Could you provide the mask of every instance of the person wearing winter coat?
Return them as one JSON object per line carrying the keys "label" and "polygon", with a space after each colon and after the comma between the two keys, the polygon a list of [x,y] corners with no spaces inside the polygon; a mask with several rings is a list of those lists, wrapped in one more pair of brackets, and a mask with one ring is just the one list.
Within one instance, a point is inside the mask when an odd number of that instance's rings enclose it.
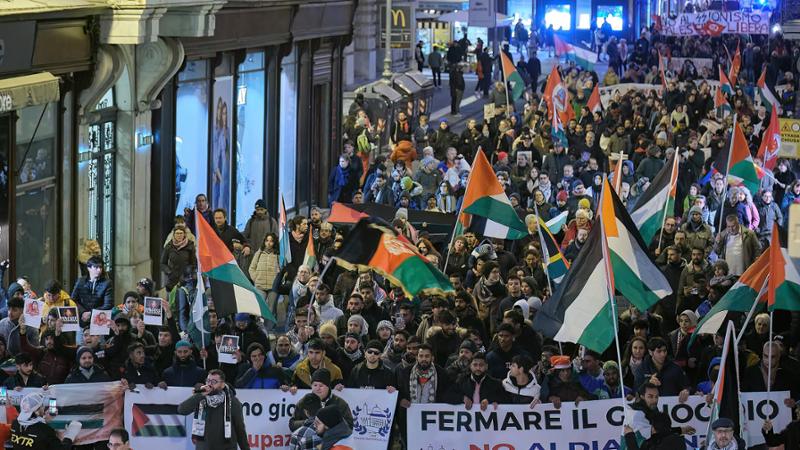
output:
{"label": "person wearing winter coat", "polygon": [[104,272],[104,264],[102,258],[98,256],[93,256],[87,260],[86,266],[89,275],[78,278],[74,286],[70,297],[77,303],[81,317],[81,323],[88,324],[91,314],[91,309],[98,309],[109,310],[113,308],[113,294],[112,281],[108,278]]}
{"label": "person wearing winter coat", "polygon": [[195,268],[197,264],[196,259],[196,255],[195,244],[188,239],[185,232],[185,229],[176,227],[172,232],[173,239],[162,249],[161,262],[161,269],[165,276],[165,287],[168,292],[178,285],[187,269]]}
{"label": "person wearing winter coat", "polygon": [[249,362],[240,366],[236,382],[236,388],[259,389],[275,389],[279,388],[288,389],[288,379],[286,373],[278,366],[271,365],[267,363],[266,350],[260,343],[253,343],[247,349],[247,354]]}
{"label": "person wearing winter coat", "polygon": [[346,383],[346,387],[352,388],[365,389],[363,388],[385,390],[390,393],[396,391],[397,381],[394,372],[385,367],[381,358],[384,347],[379,340],[372,340],[367,343],[364,352],[365,356],[365,360],[354,367],[350,373]]}
{"label": "person wearing winter coat", "polygon": [[225,373],[218,369],[212,369],[206,379],[206,383],[201,388],[201,392],[194,394],[178,406],[178,414],[185,415],[196,414],[205,416],[205,428],[202,436],[191,436],[197,450],[245,450],[249,449],[248,439],[241,404],[232,391],[226,384]]}
{"label": "person wearing winter coat", "polygon": [[442,173],[437,169],[439,161],[432,157],[426,157],[422,159],[420,169],[415,173],[414,180],[419,183],[423,190],[422,195],[429,195],[434,194],[441,183],[442,179]]}
{"label": "person wearing winter coat", "polygon": [[345,422],[352,427],[353,421],[352,413],[349,406],[345,400],[338,396],[332,393],[333,384],[336,380],[336,375],[325,368],[319,368],[313,375],[310,381],[311,392],[302,397],[297,403],[294,413],[289,422],[289,426],[290,430],[294,431],[303,426],[307,419],[315,417],[322,408],[332,406],[337,408],[342,414]]}
{"label": "person wearing winter coat", "polygon": [[70,373],[66,378],[64,384],[92,383],[107,382],[111,380],[106,371],[101,367],[95,364],[95,357],[94,353],[90,347],[82,347],[77,350],[76,359],[77,366]]}
{"label": "person wearing winter coat", "polygon": [[350,202],[360,182],[358,175],[353,167],[351,167],[351,161],[347,155],[343,154],[339,157],[339,164],[332,169],[328,181],[328,200],[329,204],[336,202]]}
{"label": "person wearing winter coat", "polygon": [[29,344],[26,333],[26,326],[23,319],[20,320],[21,345],[22,351],[31,355],[38,373],[45,377],[47,384],[57,384],[62,383],[70,371],[74,355],[70,349],[64,346],[63,338],[61,335],[61,329],[49,330],[42,335],[41,340],[44,346],[33,345]]}
{"label": "person wearing winter coat", "polygon": [[191,345],[188,341],[183,340],[176,342],[174,355],[175,355],[174,363],[163,372],[163,383],[167,386],[197,387],[203,384],[206,375],[205,370],[198,366],[192,355],[192,350]]}
{"label": "person wearing winter coat", "polygon": [[561,403],[568,401],[580,402],[580,401],[593,399],[593,396],[586,391],[581,384],[576,373],[574,371],[569,356],[561,355],[555,355],[550,358],[551,372],[545,376],[540,395],[540,398],[549,402],[553,403],[555,408],[560,409]]}
{"label": "person wearing winter coat", "polygon": [[516,355],[512,359],[508,374],[502,381],[503,388],[505,389],[508,402],[514,404],[529,404],[531,408],[540,403],[540,395],[541,389],[533,373],[534,362],[532,358],[526,355]]}
{"label": "person wearing winter coat", "polygon": [[352,425],[348,424],[343,413],[335,406],[326,406],[318,411],[314,421],[314,430],[321,439],[319,450],[347,450],[353,448],[347,445],[338,445],[338,443],[347,438],[353,433]]}
{"label": "person wearing winter coat", "polygon": [[234,241],[238,241],[242,246],[242,252],[244,256],[250,255],[251,248],[249,243],[237,229],[227,223],[227,212],[222,209],[216,209],[213,214],[214,225],[213,228],[219,238],[226,246],[231,253],[234,253]]}
{"label": "person wearing winter coat", "polygon": [[248,220],[242,233],[247,242],[255,244],[264,242],[265,237],[271,233],[278,235],[279,231],[277,221],[271,216],[267,210],[265,201],[262,198],[256,201],[253,215]]}
{"label": "person wearing winter coat", "polygon": [[278,239],[276,234],[271,232],[266,234],[259,249],[255,253],[251,261],[249,268],[249,274],[255,286],[265,294],[272,289],[273,284],[280,270],[278,255]]}
{"label": "person wearing winter coat", "polygon": [[784,216],[781,210],[773,200],[773,193],[770,191],[764,191],[761,196],[761,198],[757,205],[760,220],[759,223],[758,236],[769,236],[775,223],[782,227],[784,220]]}
{"label": "person wearing winter coat", "polygon": [[489,404],[493,404],[506,403],[506,392],[501,381],[489,375],[485,353],[479,352],[474,355],[470,365],[470,373],[466,376],[462,376],[456,383],[455,390],[459,396],[459,403],[463,402],[466,408],[469,409],[475,404],[480,406],[481,410],[485,410]]}
{"label": "person wearing winter coat", "polygon": [[677,431],[672,428],[671,420],[667,414],[655,412],[651,414],[649,420],[652,427],[652,431],[649,438],[639,444],[633,428],[626,424],[624,427],[624,437],[627,448],[633,450],[671,450],[685,447],[685,439]]}

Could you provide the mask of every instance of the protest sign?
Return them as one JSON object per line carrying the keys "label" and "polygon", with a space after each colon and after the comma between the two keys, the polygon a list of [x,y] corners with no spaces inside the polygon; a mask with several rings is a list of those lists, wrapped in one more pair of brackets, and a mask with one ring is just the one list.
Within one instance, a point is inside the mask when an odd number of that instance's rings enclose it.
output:
{"label": "protest sign", "polygon": [[43,301],[32,299],[26,299],[24,305],[24,315],[25,325],[34,328],[39,329],[42,323],[42,309],[44,305]]}
{"label": "protest sign", "polygon": [[223,335],[221,339],[221,344],[218,350],[218,361],[221,363],[237,364],[238,362],[234,355],[239,348],[238,344],[239,340],[239,336],[227,335]]}
{"label": "protest sign", "polygon": [[150,325],[161,326],[163,323],[162,314],[163,312],[161,299],[157,297],[144,297],[144,321],[145,325]]}
{"label": "protest sign", "polygon": [[493,103],[489,103],[484,105],[484,120],[489,121],[493,118],[495,117],[495,110],[494,105]]}
{"label": "protest sign", "polygon": [[780,118],[780,123],[781,145],[779,151],[779,157],[784,158],[800,158],[800,119]]}
{"label": "protest sign", "polygon": [[[409,449],[443,448],[447,450],[456,449],[487,448],[544,450],[553,448],[562,449],[602,449],[619,448],[624,414],[620,399],[581,402],[577,407],[573,402],[564,402],[559,410],[546,403],[532,409],[527,405],[500,405],[495,411],[491,406],[482,412],[477,406],[467,411],[463,405],[429,404],[412,404],[408,412]],[[765,442],[760,432],[764,419],[770,414],[776,431],[782,431],[791,421],[791,409],[784,405],[783,400],[789,397],[789,392],[772,392],[770,402],[764,392],[742,394],[747,420],[748,443],[754,445]],[[697,448],[705,435],[711,410],[702,396],[692,396],[686,403],[680,404],[676,397],[661,397],[660,408],[669,414],[675,426],[693,426],[698,434],[686,437],[687,449]]]}
{"label": "protest sign", "polygon": [[57,310],[59,317],[62,321],[62,332],[75,332],[79,331],[79,327],[78,314],[77,307],[57,307]]}
{"label": "protest sign", "polygon": [[661,17],[662,34],[668,36],[693,36],[697,35],[716,36],[723,34],[769,34],[770,12],[747,12],[743,10],[731,11],[722,11],[711,10],[701,12],[680,14],[673,18]]}
{"label": "protest sign", "polygon": [[90,322],[90,335],[110,335],[110,325],[113,323],[110,317],[110,311],[93,309],[92,312]]}
{"label": "protest sign", "polygon": [[710,58],[687,58],[673,57],[669,59],[668,69],[677,72],[683,68],[687,61],[693,64],[698,74],[701,74],[703,69],[713,70],[713,60]]}
{"label": "protest sign", "polygon": [[[137,392],[125,392],[125,427],[130,433],[131,447],[138,448],[194,449],[190,435],[192,415],[182,416],[177,414],[177,406],[193,394],[191,388],[171,387],[165,391],[158,389],[141,389]],[[250,449],[287,449],[290,437],[289,422],[294,412],[296,403],[311,390],[299,390],[295,395],[275,389],[237,389],[237,398],[241,401]],[[353,434],[347,441],[352,448],[362,450],[386,450],[394,417],[397,393],[390,394],[383,390],[357,389],[345,389],[341,392],[333,391],[349,404],[354,420]]]}

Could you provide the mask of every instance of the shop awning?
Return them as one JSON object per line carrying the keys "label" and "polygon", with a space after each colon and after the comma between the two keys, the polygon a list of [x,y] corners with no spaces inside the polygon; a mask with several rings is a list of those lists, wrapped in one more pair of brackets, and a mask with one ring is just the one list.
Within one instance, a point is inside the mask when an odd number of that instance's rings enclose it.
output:
{"label": "shop awning", "polygon": [[59,100],[59,79],[48,72],[43,72],[36,74],[3,79],[0,79],[0,113],[19,109],[30,106],[43,104]]}

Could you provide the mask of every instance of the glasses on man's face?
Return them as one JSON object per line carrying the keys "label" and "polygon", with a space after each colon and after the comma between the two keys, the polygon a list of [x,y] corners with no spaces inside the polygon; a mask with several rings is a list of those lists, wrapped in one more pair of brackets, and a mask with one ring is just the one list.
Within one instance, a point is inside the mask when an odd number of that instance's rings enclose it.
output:
{"label": "glasses on man's face", "polygon": [[368,350],[367,349],[366,354],[371,355],[379,355],[380,353],[379,351],[372,349],[374,350]]}
{"label": "glasses on man's face", "polygon": [[213,386],[221,383],[221,380],[209,379],[207,379],[206,382],[206,384]]}

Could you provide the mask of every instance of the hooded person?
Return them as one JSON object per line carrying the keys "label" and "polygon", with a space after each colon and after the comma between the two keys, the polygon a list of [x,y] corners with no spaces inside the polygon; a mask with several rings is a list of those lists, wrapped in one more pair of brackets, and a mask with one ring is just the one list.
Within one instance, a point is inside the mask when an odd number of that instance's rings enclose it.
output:
{"label": "hooded person", "polygon": [[71,421],[67,427],[63,439],[59,439],[57,432],[46,423],[53,418],[47,411],[48,398],[42,393],[31,393],[24,396],[20,403],[20,414],[13,422],[11,428],[11,442],[16,444],[13,448],[23,448],[37,450],[63,449],[67,450],[72,448],[73,442],[83,426],[77,421]]}
{"label": "hooded person", "polygon": [[335,445],[340,441],[348,437],[352,434],[352,426],[346,422],[340,410],[335,406],[327,406],[320,409],[317,413],[314,423],[315,430],[318,436],[322,438],[320,449],[325,450],[349,449],[350,447]]}
{"label": "hooded person", "polygon": [[527,299],[520,299],[515,302],[512,308],[518,308],[521,312],[526,322],[530,320],[530,306]]}
{"label": "hooded person", "polygon": [[[359,314],[354,314],[348,318],[347,323],[347,333],[357,333],[361,337],[362,343],[366,343],[368,341],[369,333],[369,326],[367,322],[364,317]],[[357,325],[359,328],[357,331],[355,328]]]}

